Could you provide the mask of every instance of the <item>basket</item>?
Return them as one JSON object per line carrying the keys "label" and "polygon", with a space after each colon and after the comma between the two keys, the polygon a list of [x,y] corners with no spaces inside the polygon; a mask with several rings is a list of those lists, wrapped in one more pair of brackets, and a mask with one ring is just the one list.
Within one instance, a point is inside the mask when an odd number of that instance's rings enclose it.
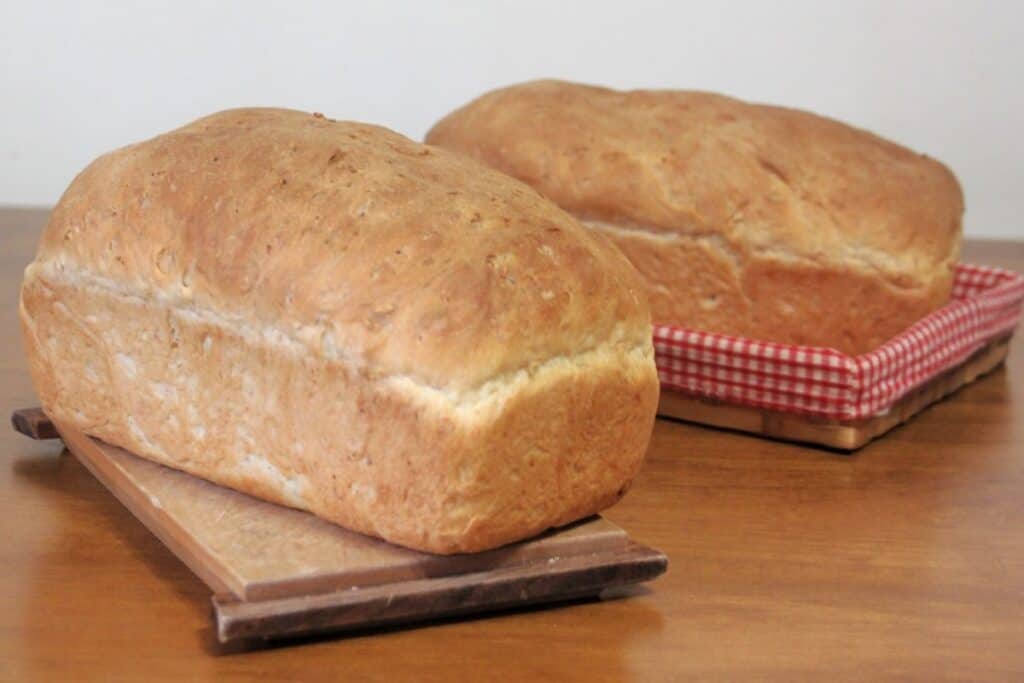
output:
{"label": "basket", "polygon": [[1024,277],[1004,269],[960,263],[956,268],[951,302],[922,319],[875,350],[855,357],[828,348],[787,345],[656,324],[654,331],[656,360],[663,393],[659,414],[776,437],[804,441],[845,449],[854,449],[905,420],[928,405],[997,366],[1005,358],[1010,337],[1021,317],[1024,300]]}

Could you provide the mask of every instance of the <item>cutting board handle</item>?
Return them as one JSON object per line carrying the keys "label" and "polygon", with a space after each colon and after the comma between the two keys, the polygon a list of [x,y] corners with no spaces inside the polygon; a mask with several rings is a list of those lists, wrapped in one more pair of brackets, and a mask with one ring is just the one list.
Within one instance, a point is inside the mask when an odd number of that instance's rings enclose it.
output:
{"label": "cutting board handle", "polygon": [[54,425],[41,408],[36,407],[15,410],[11,416],[11,423],[15,431],[36,440],[56,439],[60,437]]}

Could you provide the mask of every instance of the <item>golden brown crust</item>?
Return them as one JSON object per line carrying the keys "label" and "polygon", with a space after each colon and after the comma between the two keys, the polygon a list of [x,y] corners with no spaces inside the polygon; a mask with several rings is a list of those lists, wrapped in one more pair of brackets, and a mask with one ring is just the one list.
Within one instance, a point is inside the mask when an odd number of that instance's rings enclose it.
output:
{"label": "golden brown crust", "polygon": [[[785,342],[830,346],[859,354],[875,347],[948,299],[959,250],[963,197],[955,177],[942,164],[861,130],[806,112],[748,103],[711,93],[676,91],[618,91],[546,80],[490,92],[440,121],[428,135],[427,142],[465,153],[526,182],[580,218],[610,235],[646,277],[655,321]],[[872,301],[853,300],[854,309],[835,311],[840,300],[849,304],[853,289],[872,293]],[[768,272],[785,276],[788,284],[763,280]],[[822,315],[841,324],[821,326]],[[849,314],[861,306],[871,307],[870,313]]]}
{"label": "golden brown crust", "polygon": [[610,337],[624,320],[633,344],[642,341],[642,319],[647,314],[628,263],[530,188],[450,153],[418,144],[386,129],[285,110],[249,109],[217,113],[170,133],[99,158],[76,179],[55,209],[40,249],[39,260],[65,258],[142,289],[158,288],[197,304],[226,309],[310,331],[379,372],[408,374],[437,387],[460,390],[554,355],[578,352]]}
{"label": "golden brown crust", "polygon": [[214,115],[167,135],[102,157],[76,179],[52,215],[37,259],[26,272],[21,301],[21,319],[34,382],[48,414],[140,455],[274,501],[312,511],[344,526],[423,550],[448,553],[491,548],[598,511],[618,499],[642,462],[658,397],[649,322],[635,273],[621,254],[525,186],[465,159],[418,145],[383,129],[277,110],[242,110]]}

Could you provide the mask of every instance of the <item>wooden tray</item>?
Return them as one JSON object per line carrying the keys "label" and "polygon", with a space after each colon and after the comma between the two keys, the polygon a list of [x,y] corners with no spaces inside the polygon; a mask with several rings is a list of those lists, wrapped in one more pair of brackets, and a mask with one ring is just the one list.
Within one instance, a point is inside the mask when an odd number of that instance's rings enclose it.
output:
{"label": "wooden tray", "polygon": [[605,589],[650,580],[667,570],[667,559],[662,553],[631,541],[623,530],[598,516],[526,541],[475,555],[440,556],[417,552],[349,531],[300,511],[268,503],[138,457],[61,424],[51,423],[40,409],[26,409],[12,414],[14,429],[34,438],[62,438],[66,446],[113,494],[211,588],[216,633],[221,643],[242,642],[419,621],[433,618],[598,595]]}
{"label": "wooden tray", "polygon": [[994,369],[1005,360],[1009,349],[1010,336],[994,340],[961,363],[919,387],[898,401],[884,414],[858,421],[845,421],[808,417],[786,412],[740,406],[710,399],[699,398],[672,391],[662,391],[658,411],[660,416],[757,434],[771,438],[810,443],[848,451],[857,449],[908,420],[928,406]]}

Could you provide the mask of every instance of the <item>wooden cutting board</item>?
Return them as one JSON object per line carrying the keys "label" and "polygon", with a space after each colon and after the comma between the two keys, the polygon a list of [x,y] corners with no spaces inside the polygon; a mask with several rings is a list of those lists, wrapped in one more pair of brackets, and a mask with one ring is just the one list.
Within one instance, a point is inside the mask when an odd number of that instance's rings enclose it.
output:
{"label": "wooden cutting board", "polygon": [[39,409],[16,411],[11,420],[16,430],[36,438],[62,437],[66,446],[105,486],[211,588],[215,625],[221,642],[285,637],[317,632],[391,624],[594,595],[608,588],[648,580],[664,572],[668,562],[662,553],[632,542],[622,529],[597,516],[530,540],[483,553],[451,556],[432,555],[407,549],[340,528],[304,512],[275,505],[140,458],[61,424],[52,424]]}

